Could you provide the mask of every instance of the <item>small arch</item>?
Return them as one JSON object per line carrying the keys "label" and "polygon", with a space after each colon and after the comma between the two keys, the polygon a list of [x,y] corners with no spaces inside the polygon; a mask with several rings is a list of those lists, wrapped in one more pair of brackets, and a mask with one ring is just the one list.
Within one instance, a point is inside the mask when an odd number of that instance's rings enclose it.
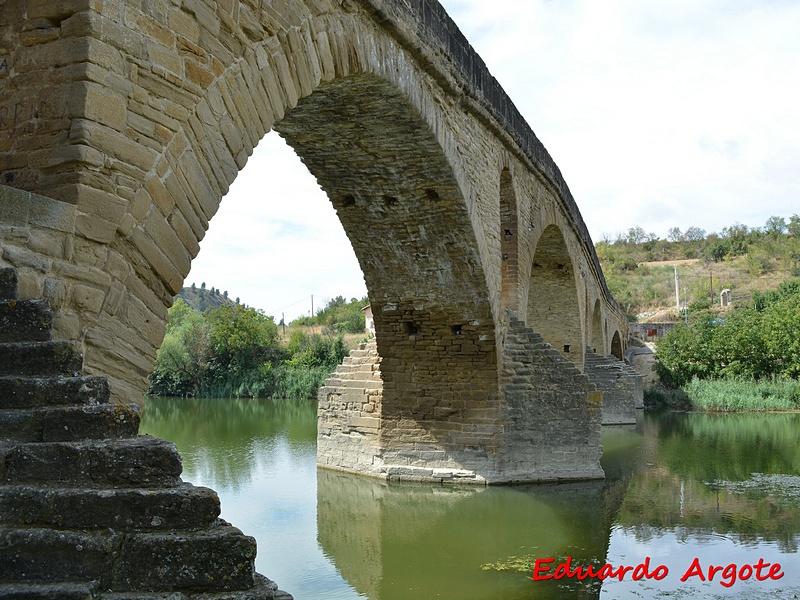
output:
{"label": "small arch", "polygon": [[600,300],[599,299],[595,301],[591,319],[591,325],[589,329],[591,336],[590,346],[595,350],[595,352],[602,355],[605,354],[605,345],[603,339],[603,332],[601,310]]}
{"label": "small arch", "polygon": [[623,360],[623,348],[621,339],[619,331],[615,331],[611,344],[611,354],[620,360]]}
{"label": "small arch", "polygon": [[565,349],[581,348],[583,340],[582,324],[583,318],[579,301],[572,259],[561,230],[556,225],[550,225],[545,230],[537,243],[530,278],[527,308],[527,324],[540,334],[553,347],[558,349],[581,369],[583,368],[582,352],[569,352]]}

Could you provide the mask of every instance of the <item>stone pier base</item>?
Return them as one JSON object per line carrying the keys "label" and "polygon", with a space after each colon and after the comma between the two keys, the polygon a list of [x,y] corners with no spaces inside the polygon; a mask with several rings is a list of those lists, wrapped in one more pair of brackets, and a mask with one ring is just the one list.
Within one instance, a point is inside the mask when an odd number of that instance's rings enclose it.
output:
{"label": "stone pier base", "polygon": [[[445,443],[435,444],[428,440],[410,443],[407,429],[397,428],[395,422],[384,417],[384,400],[381,361],[375,342],[363,344],[351,353],[319,391],[318,438],[318,463],[320,467],[390,480],[454,483],[487,484],[602,478],[600,428],[602,394],[578,369],[521,322],[512,320],[503,349],[500,387],[495,406],[487,407],[487,414],[495,415],[491,437],[482,440],[474,424],[458,420],[458,414],[446,414],[434,425],[440,430],[477,431],[469,448],[450,447]],[[439,390],[452,404],[452,392]]]}

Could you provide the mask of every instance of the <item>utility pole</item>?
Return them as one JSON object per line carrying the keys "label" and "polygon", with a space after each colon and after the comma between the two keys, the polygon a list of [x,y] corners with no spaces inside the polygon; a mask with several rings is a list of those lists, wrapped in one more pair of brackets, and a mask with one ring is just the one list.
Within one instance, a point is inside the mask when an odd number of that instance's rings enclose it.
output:
{"label": "utility pole", "polygon": [[710,303],[713,308],[714,303],[713,284],[713,274],[711,270],[710,273]]}
{"label": "utility pole", "polygon": [[674,265],[675,287],[676,305],[676,309],[680,312],[680,302],[679,285],[679,281],[677,271],[677,267],[678,266]]}

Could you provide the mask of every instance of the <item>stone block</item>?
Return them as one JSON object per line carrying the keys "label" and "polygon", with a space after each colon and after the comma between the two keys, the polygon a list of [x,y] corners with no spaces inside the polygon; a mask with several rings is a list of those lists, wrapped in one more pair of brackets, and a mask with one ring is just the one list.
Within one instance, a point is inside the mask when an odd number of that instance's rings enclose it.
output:
{"label": "stone block", "polygon": [[13,446],[6,460],[5,484],[28,483],[60,482],[78,486],[85,485],[100,485],[142,487],[171,487],[180,483],[181,461],[174,444],[144,435],[130,439],[87,442],[63,442],[24,444]]}
{"label": "stone block", "polygon": [[42,301],[27,300],[23,301],[0,302],[0,343],[6,343],[22,339],[28,341],[46,341],[50,339],[50,330],[52,326],[52,312],[48,302]]}
{"label": "stone block", "polygon": [[82,353],[70,342],[60,341],[47,342],[0,343],[0,377],[5,376],[30,375],[56,375],[71,374],[80,370],[82,366],[83,358]]}
{"label": "stone block", "polygon": [[256,545],[255,539],[224,523],[215,528],[194,533],[172,534],[149,533],[126,537],[121,547],[118,560],[114,564],[110,582],[113,588],[119,590],[147,590],[151,591],[204,589],[210,591],[246,590],[254,586]]}
{"label": "stone block", "polygon": [[52,527],[62,529],[102,529],[107,528],[124,531],[173,529],[190,530],[209,527],[215,523],[220,511],[219,498],[213,490],[184,483],[173,488],[159,489],[131,489],[119,488],[101,489],[57,488],[33,486],[0,486],[0,523],[9,526],[23,524],[28,527]]}
{"label": "stone block", "polygon": [[7,377],[0,377],[0,409],[27,408],[42,406],[69,405],[81,404],[92,405],[107,403],[109,398],[109,388],[107,380],[101,377],[84,376],[72,377],[57,376],[49,377]]}

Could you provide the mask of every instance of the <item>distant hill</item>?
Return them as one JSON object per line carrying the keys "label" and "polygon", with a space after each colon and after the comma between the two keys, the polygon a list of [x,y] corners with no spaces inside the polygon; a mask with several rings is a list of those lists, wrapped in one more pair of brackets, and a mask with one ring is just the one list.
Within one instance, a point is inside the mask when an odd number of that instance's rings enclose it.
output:
{"label": "distant hill", "polygon": [[795,214],[788,218],[771,216],[763,228],[752,228],[738,223],[722,229],[720,233],[707,234],[704,230],[692,226],[683,234],[676,228],[671,229],[667,240],[660,239],[654,234],[646,234],[641,227],[631,228],[627,235],[619,234],[616,240],[606,239],[594,245],[610,291],[624,311],[640,322],[676,321],[680,318],[676,305],[675,276],[677,272],[680,304],[701,309],[703,304],[709,304],[713,292],[715,307],[719,307],[719,294],[724,288],[732,291],[733,307],[747,305],[756,291],[762,293],[777,289],[781,283],[800,276],[800,216]]}
{"label": "distant hill", "polygon": [[203,312],[210,308],[216,308],[225,304],[234,305],[238,303],[234,300],[230,299],[227,295],[227,291],[222,292],[214,287],[209,288],[192,286],[193,287],[184,287],[175,297],[179,297],[191,307],[198,311]]}

